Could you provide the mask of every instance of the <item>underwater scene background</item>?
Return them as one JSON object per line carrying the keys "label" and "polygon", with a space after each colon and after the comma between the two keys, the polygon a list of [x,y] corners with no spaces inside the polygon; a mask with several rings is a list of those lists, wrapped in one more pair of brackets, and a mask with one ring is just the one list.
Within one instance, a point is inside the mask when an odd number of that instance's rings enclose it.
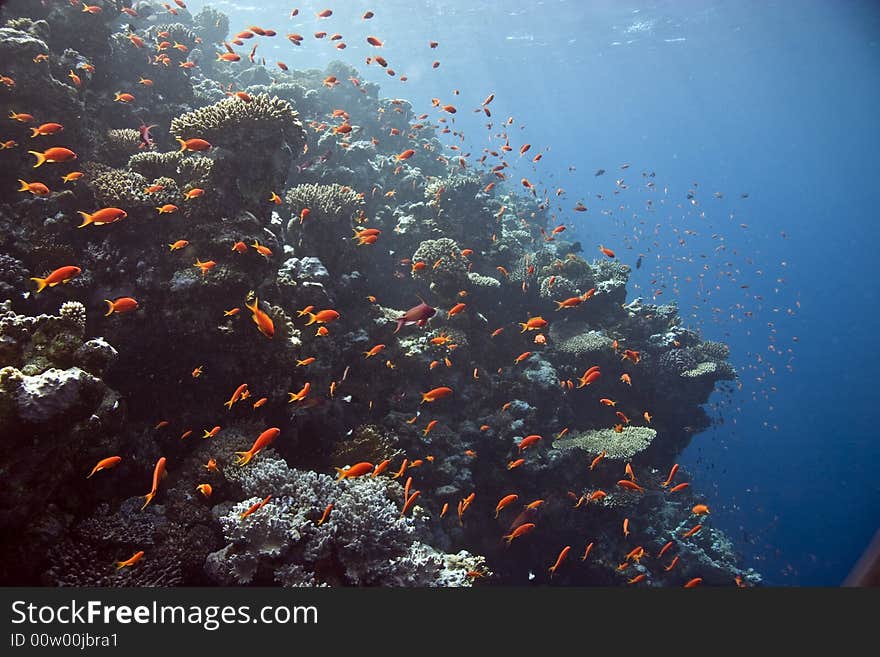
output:
{"label": "underwater scene background", "polygon": [[840,585],[878,528],[876,401],[876,178],[880,77],[876,3],[575,2],[198,2],[11,0],[0,5],[0,583],[57,586],[271,585],[276,586],[471,586],[512,585],[691,586]]}

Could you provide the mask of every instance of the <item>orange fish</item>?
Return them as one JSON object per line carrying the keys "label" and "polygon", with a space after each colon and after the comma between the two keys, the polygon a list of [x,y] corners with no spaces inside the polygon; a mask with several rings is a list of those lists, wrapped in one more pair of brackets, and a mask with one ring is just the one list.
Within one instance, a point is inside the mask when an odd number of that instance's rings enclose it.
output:
{"label": "orange fish", "polygon": [[593,470],[606,455],[606,451],[602,450],[592,461],[589,470]]}
{"label": "orange fish", "polygon": [[383,42],[377,38],[373,36],[367,36],[366,39],[367,43],[375,47],[381,47],[383,46]]}
{"label": "orange fish", "polygon": [[105,299],[105,302],[108,306],[108,310],[105,314],[105,317],[115,313],[120,314],[136,311],[139,306],[138,302],[134,298],[128,297],[120,297],[113,301]]}
{"label": "orange fish", "polygon": [[522,328],[521,333],[533,330],[538,330],[542,329],[548,325],[548,322],[541,317],[533,317],[528,319],[526,323],[518,323]]}
{"label": "orange fish", "polygon": [[[132,567],[145,555],[144,551],[139,551],[134,553],[130,558],[124,561],[119,561],[115,562],[115,566],[117,570],[119,570],[124,567]],[[100,7],[96,7],[100,13]],[[91,13],[97,13],[96,11]]]}
{"label": "orange fish", "polygon": [[74,171],[62,176],[61,180],[66,183],[69,182],[73,182],[83,177],[83,172],[78,171]]}
{"label": "orange fish", "polygon": [[86,478],[89,478],[96,473],[102,470],[113,468],[121,462],[122,458],[118,456],[111,456],[113,457],[108,457],[101,460],[97,463]]}
{"label": "orange fish", "polygon": [[542,436],[534,434],[533,435],[529,435],[523,438],[517,446],[519,451],[521,452],[526,449],[535,444],[539,441],[542,440]]}
{"label": "orange fish", "polygon": [[641,573],[628,580],[627,584],[634,584],[639,583],[645,580],[646,579],[646,575],[645,573]]}
{"label": "orange fish", "polygon": [[630,386],[632,386],[632,381],[630,375],[627,373],[623,373],[620,377],[620,381]]}
{"label": "orange fish", "polygon": [[436,420],[431,420],[422,431],[423,435],[427,436],[426,435],[431,432],[432,429],[438,424],[438,420],[434,419]]}
{"label": "orange fish", "polygon": [[267,496],[261,501],[254,504],[245,511],[239,515],[241,520],[242,520],[265,506],[271,499],[272,495]]}
{"label": "orange fish", "polygon": [[648,411],[644,411],[643,416],[646,422],[650,424],[653,418],[653,416],[649,414],[649,412]]}
{"label": "orange fish", "polygon": [[325,508],[322,515],[316,524],[318,526],[322,525],[326,521],[330,514],[332,510],[334,505],[330,502]]}
{"label": "orange fish", "polygon": [[37,294],[47,287],[54,287],[60,284],[65,284],[80,274],[82,270],[80,267],[72,266],[65,266],[57,269],[52,272],[45,278],[33,277],[29,279],[37,283]]}
{"label": "orange fish", "polygon": [[515,360],[515,364],[517,364],[529,358],[532,354],[532,352],[528,351],[524,352],[518,356]]}
{"label": "orange fish", "polygon": [[583,556],[581,558],[582,561],[585,561],[589,555],[593,547],[594,543],[592,542],[586,546]]}
{"label": "orange fish", "polygon": [[288,392],[289,398],[288,403],[291,403],[305,399],[308,394],[310,390],[310,382],[306,382],[301,390],[296,393]]}
{"label": "orange fish", "polygon": [[501,498],[496,506],[495,513],[495,518],[498,518],[500,511],[504,509],[507,506],[515,502],[518,498],[518,494],[510,494]]}
{"label": "orange fish", "polygon": [[605,247],[601,245],[599,245],[599,249],[603,254],[609,258],[615,258],[615,254],[612,250]]}
{"label": "orange fish", "polygon": [[374,470],[374,464],[367,462],[360,462],[344,470],[339,468],[335,468],[338,474],[337,480],[348,479],[352,479],[369,474]]}
{"label": "orange fish", "polygon": [[686,482],[676,485],[675,487],[671,488],[669,492],[672,493],[679,492],[687,488],[690,484]]}
{"label": "orange fish", "polygon": [[157,493],[160,480],[166,475],[165,467],[166,463],[166,457],[160,457],[157,462],[154,469],[151,491],[144,496],[145,501],[141,509],[142,511],[151,502]]}
{"label": "orange fish", "polygon": [[391,462],[391,459],[386,459],[376,465],[372,473],[371,472],[371,477],[375,478],[376,477],[387,469]]}
{"label": "orange fish", "polygon": [[173,243],[169,244],[168,245],[171,251],[182,249],[189,245],[189,242],[186,240],[178,240]]}
{"label": "orange fish", "polygon": [[502,538],[507,542],[508,546],[512,543],[513,540],[526,534],[530,532],[537,526],[533,523],[525,523],[520,525],[509,534]]}
{"label": "orange fish", "polygon": [[53,135],[64,130],[63,124],[55,123],[46,123],[34,128],[30,128],[32,133],[30,138],[34,138],[38,136],[44,136]]}
{"label": "orange fish", "polygon": [[208,483],[203,483],[196,486],[196,490],[200,493],[208,500],[211,496],[213,491],[212,486]]}
{"label": "orange fish", "polygon": [[561,551],[558,556],[553,566],[551,566],[548,570],[552,579],[558,569],[564,561],[568,555],[571,549],[571,546],[565,546]]}
{"label": "orange fish", "polygon": [[615,406],[617,402],[613,400],[606,398],[600,398],[599,400],[600,404],[607,406]]}
{"label": "orange fish", "polygon": [[629,528],[629,518],[624,518],[623,523],[623,532],[625,537],[628,537],[630,533]]}
{"label": "orange fish", "polygon": [[604,499],[608,494],[601,490],[595,490],[588,498],[588,502]]}
{"label": "orange fish", "polygon": [[321,324],[329,323],[339,319],[340,315],[337,311],[330,309],[322,310],[317,313],[308,312],[309,320],[306,324],[306,326],[316,323]]}
{"label": "orange fish", "polygon": [[71,150],[63,147],[52,147],[43,152],[31,151],[27,152],[37,158],[33,168],[36,168],[47,162],[52,163],[57,163],[66,162],[77,158],[76,154]]}
{"label": "orange fish", "polygon": [[238,401],[245,399],[249,396],[248,388],[248,384],[244,383],[237,387],[230,399],[226,402],[224,402],[224,406],[226,406],[228,410],[231,410],[232,406]]}
{"label": "orange fish", "polygon": [[103,225],[113,223],[122,220],[128,216],[126,212],[118,208],[109,207],[101,209],[91,214],[81,211],[77,211],[83,219],[83,223],[78,226],[79,229],[90,224],[99,225]]}
{"label": "orange fish", "polygon": [[185,140],[179,138],[175,138],[180,145],[179,152],[188,151],[204,151],[208,150],[213,146],[205,140],[196,138]]}
{"label": "orange fish", "polygon": [[697,524],[682,535],[685,539],[686,538],[693,536],[699,532],[702,528],[702,524]]}
{"label": "orange fish", "polygon": [[207,261],[203,262],[199,258],[193,266],[200,269],[203,277],[211,270],[216,267],[216,262],[212,260]]}
{"label": "orange fish", "polygon": [[666,480],[661,484],[664,488],[670,485],[677,472],[679,468],[679,464],[675,463],[671,468],[668,476]]}
{"label": "orange fish", "polygon": [[520,458],[515,460],[510,461],[507,465],[507,470],[511,470],[521,466],[525,463],[525,458]]}
{"label": "orange fish", "polygon": [[634,482],[627,479],[622,479],[617,482],[618,485],[624,488],[642,493],[644,493],[645,489]]}
{"label": "orange fish", "polygon": [[710,512],[709,507],[704,504],[697,504],[692,508],[691,513],[695,515],[709,514]]}
{"label": "orange fish", "polygon": [[633,470],[630,463],[627,463],[625,467],[625,473],[627,477],[629,477],[630,481],[635,482],[636,478]]}
{"label": "orange fish", "polygon": [[158,214],[170,214],[175,212],[179,209],[177,205],[171,204],[166,204],[156,208]]}
{"label": "orange fish", "polygon": [[216,459],[210,458],[207,463],[202,466],[208,470],[208,471],[215,472],[219,471],[217,464]]}
{"label": "orange fish", "polygon": [[316,357],[308,357],[308,358],[301,360],[297,360],[297,367],[302,366],[307,366],[311,364],[316,361]]}
{"label": "orange fish", "polygon": [[258,308],[258,299],[254,298],[253,304],[245,303],[245,307],[252,312],[252,318],[258,329],[264,336],[271,339],[274,335],[274,324],[270,316]]}
{"label": "orange fish", "polygon": [[116,92],[113,100],[117,102],[128,103],[134,102],[135,98],[132,94],[128,93],[120,92]]}
{"label": "orange fish", "polygon": [[255,242],[251,245],[259,254],[268,259],[273,255],[273,252],[267,247],[259,243],[256,239]]}
{"label": "orange fish", "polygon": [[185,200],[191,200],[200,197],[204,195],[204,190],[200,188],[192,188],[184,194]]}
{"label": "orange fish", "polygon": [[694,588],[702,583],[703,579],[699,577],[697,577],[690,580],[684,584],[683,588]]}
{"label": "orange fish", "polygon": [[451,308],[448,312],[447,317],[448,318],[458,314],[463,311],[466,307],[466,303],[458,303]]}
{"label": "orange fish", "polygon": [[236,465],[243,466],[250,462],[252,458],[269,445],[280,435],[280,429],[274,427],[265,430],[259,435],[250,449],[244,452],[235,452],[236,460]]}
{"label": "orange fish", "polygon": [[450,387],[438,387],[422,394],[422,399],[421,404],[426,402],[430,403],[449,396],[454,392]]}

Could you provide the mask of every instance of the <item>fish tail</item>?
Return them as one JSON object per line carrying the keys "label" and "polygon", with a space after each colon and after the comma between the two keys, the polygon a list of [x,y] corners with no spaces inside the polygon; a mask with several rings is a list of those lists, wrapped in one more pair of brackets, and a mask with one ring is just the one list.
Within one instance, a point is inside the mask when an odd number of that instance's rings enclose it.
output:
{"label": "fish tail", "polygon": [[32,134],[31,133],[31,138],[34,138],[38,136],[39,134],[39,129],[37,128],[31,128]]}
{"label": "fish tail", "polygon": [[245,452],[235,452],[235,456],[238,457],[235,461],[236,465],[243,466],[250,462],[254,454],[250,451]]}
{"label": "fish tail", "polygon": [[115,563],[115,567],[117,571],[126,566],[126,563],[122,561],[118,561]]}
{"label": "fish tail", "polygon": [[107,303],[108,307],[108,311],[106,312],[104,316],[106,317],[111,315],[114,311],[115,310],[114,305],[112,301],[108,299],[104,299],[105,303]]}
{"label": "fish tail", "polygon": [[33,277],[29,280],[36,282],[38,286],[36,292],[37,293],[41,292],[48,284],[46,278]]}
{"label": "fish tail", "polygon": [[343,469],[339,468],[334,468],[338,474],[337,479],[338,480],[345,478],[345,472]]}
{"label": "fish tail", "polygon": [[522,328],[521,333],[524,333],[527,329],[527,324],[525,323],[519,323],[519,324]]}
{"label": "fish tail", "polygon": [[21,185],[21,187],[17,190],[20,192],[24,191],[28,191],[28,183],[22,179],[18,179],[18,181]]}
{"label": "fish tail", "polygon": [[310,312],[306,314],[308,314],[310,318],[306,325],[307,326],[314,324],[317,320],[317,316],[313,313]]}
{"label": "fish tail", "polygon": [[36,168],[42,165],[46,160],[45,154],[35,151],[28,151],[28,153],[34,155],[36,158],[36,163],[33,168]]}
{"label": "fish tail", "polygon": [[234,402],[230,399],[229,401],[225,402],[224,401],[224,406],[225,406],[229,409],[227,410],[231,410],[232,407]]}
{"label": "fish tail", "polygon": [[185,151],[187,147],[186,143],[183,139],[179,138],[175,138],[177,142],[181,145],[179,152],[181,152]]}
{"label": "fish tail", "polygon": [[144,510],[150,503],[156,495],[156,491],[154,490],[144,496],[145,501],[140,510]]}
{"label": "fish tail", "polygon": [[77,228],[81,228],[93,222],[93,216],[83,211],[78,211],[78,214],[82,216],[84,221]]}
{"label": "fish tail", "polygon": [[564,303],[563,302],[555,301],[553,302],[557,304],[556,312],[562,309],[564,307]]}

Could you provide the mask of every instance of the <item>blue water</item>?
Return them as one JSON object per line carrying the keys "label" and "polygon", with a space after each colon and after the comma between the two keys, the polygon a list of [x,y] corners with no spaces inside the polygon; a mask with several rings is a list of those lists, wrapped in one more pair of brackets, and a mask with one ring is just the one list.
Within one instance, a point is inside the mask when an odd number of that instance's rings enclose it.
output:
{"label": "blue water", "polygon": [[[880,525],[879,443],[876,428],[878,352],[875,339],[877,288],[873,254],[878,242],[876,178],[880,143],[880,8],[873,2],[584,2],[580,0],[476,3],[472,0],[352,2],[273,2],[256,3],[188,2],[193,12],[208,3],[231,15],[233,33],[252,24],[277,29],[281,38],[258,54],[296,68],[321,68],[334,58],[349,62],[367,79],[381,83],[382,95],[412,100],[417,113],[427,111],[434,96],[459,106],[456,123],[474,160],[487,143],[486,117],[471,112],[491,91],[494,135],[509,115],[515,122],[506,128],[512,145],[533,144],[514,174],[549,190],[552,207],[592,258],[600,242],[615,249],[626,263],[644,252],[643,267],[632,276],[630,295],[678,302],[685,320],[712,338],[729,342],[742,388],[713,396],[717,425],[696,437],[681,459],[713,509],[713,523],[729,532],[746,560],[775,585],[838,585]],[[377,54],[363,39],[371,33],[386,41],[382,52],[406,84],[364,64],[364,56]],[[349,47],[343,52],[310,36],[317,30],[342,33]],[[282,37],[289,31],[305,35],[304,45],[296,49]],[[318,22],[314,12],[334,8],[333,18]],[[585,214],[571,211],[580,199],[590,208]],[[376,12],[372,21],[359,20],[366,9]],[[540,150],[545,156],[536,166],[529,159]],[[614,195],[617,178],[628,187]],[[685,197],[694,189],[696,206]]]}

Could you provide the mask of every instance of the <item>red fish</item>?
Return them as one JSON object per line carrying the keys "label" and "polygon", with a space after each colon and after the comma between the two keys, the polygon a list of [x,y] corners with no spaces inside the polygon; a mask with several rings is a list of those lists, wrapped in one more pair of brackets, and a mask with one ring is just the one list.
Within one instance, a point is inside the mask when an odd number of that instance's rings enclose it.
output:
{"label": "red fish", "polygon": [[397,319],[397,326],[394,332],[395,334],[404,326],[412,324],[417,324],[420,328],[425,326],[430,318],[436,314],[436,309],[428,305],[426,302],[422,301],[419,305],[415,306],[404,313],[404,315]]}

